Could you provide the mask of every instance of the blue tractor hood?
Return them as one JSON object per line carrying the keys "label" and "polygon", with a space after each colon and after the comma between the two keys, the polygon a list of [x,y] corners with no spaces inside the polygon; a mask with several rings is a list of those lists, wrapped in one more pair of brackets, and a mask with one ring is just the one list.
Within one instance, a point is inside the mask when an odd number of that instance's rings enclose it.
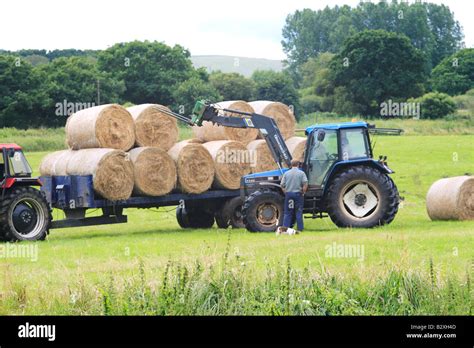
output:
{"label": "blue tractor hood", "polygon": [[249,179],[255,179],[264,177],[266,178],[273,177],[277,177],[275,178],[282,176],[285,172],[289,170],[288,168],[282,168],[281,170],[279,169],[268,171],[250,174],[243,177],[246,181]]}

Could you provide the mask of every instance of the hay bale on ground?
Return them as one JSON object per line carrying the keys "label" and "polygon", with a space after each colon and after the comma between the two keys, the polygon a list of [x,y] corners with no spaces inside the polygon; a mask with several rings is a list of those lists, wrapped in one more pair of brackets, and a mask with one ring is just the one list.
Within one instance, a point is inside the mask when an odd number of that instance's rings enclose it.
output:
{"label": "hay bale on ground", "polygon": [[168,152],[168,153],[175,162],[177,170],[177,185],[180,190],[184,192],[198,194],[206,191],[211,187],[215,172],[213,159],[207,150],[203,145],[186,141],[182,141],[174,145]]}
{"label": "hay bale on ground", "polygon": [[298,159],[296,160],[303,161],[304,159],[304,154],[306,146],[306,142],[307,138],[303,137],[295,137],[297,136],[289,138],[285,142],[287,146],[287,147],[291,154],[293,159]]}
{"label": "hay bale on ground", "polygon": [[40,166],[40,171],[42,176],[61,175],[93,175],[93,185],[95,192],[104,198],[114,201],[127,199],[131,196],[134,184],[134,180],[133,165],[129,159],[129,155],[123,151],[111,149],[86,149],[77,151],[59,151],[46,156]]}
{"label": "hay bale on ground", "polygon": [[208,142],[202,145],[209,151],[215,165],[215,174],[213,186],[216,188],[229,189],[238,189],[240,186],[240,181],[241,177],[250,173],[251,172],[249,151],[247,149],[242,143],[235,141],[227,141],[216,141]]}
{"label": "hay bale on ground", "polygon": [[[219,140],[232,140],[239,141],[246,144],[256,139],[258,135],[258,130],[253,128],[238,128],[224,127],[205,120],[200,128],[199,126],[193,126],[193,131],[194,137],[199,139],[203,142],[207,142]],[[228,101],[220,102],[215,104],[216,107],[236,110],[251,113],[255,112],[253,109],[247,102],[238,100],[240,101]],[[242,117],[241,115],[232,113],[225,112],[220,114],[227,116]]]}
{"label": "hay bale on ground", "polygon": [[44,157],[40,165],[39,171],[41,176],[62,176],[66,175],[67,166],[68,160],[71,155],[72,150],[61,150],[63,151],[58,151],[51,153]]}
{"label": "hay bale on ground", "polygon": [[140,147],[158,147],[166,151],[167,151],[177,142],[179,133],[176,119],[167,115],[159,110],[159,108],[169,109],[164,106],[157,104],[143,104],[127,108],[127,110],[133,117],[135,125],[136,145]]}
{"label": "hay bale on ground", "polygon": [[251,142],[246,146],[249,151],[250,157],[252,159],[251,168],[252,173],[256,173],[270,170],[277,169],[278,167],[273,158],[270,150],[265,140],[259,139]]}
{"label": "hay bale on ground", "polygon": [[153,147],[141,147],[130,150],[130,160],[132,161],[134,169],[134,178],[135,182],[134,189],[134,193],[138,195],[157,196],[165,195],[172,191],[176,184],[177,176],[175,162],[167,152],[159,148]]}
{"label": "hay bale on ground", "polygon": [[69,117],[66,126],[66,137],[68,146],[74,150],[93,148],[108,148],[126,151],[132,148],[135,142],[135,134],[133,118],[127,110],[121,106],[116,104],[108,104],[85,109],[77,112]]}
{"label": "hay bale on ground", "polygon": [[460,176],[449,178],[441,179],[435,182],[430,188],[427,194],[426,201],[428,215],[433,220],[474,220],[474,176]]}
{"label": "hay bale on ground", "polygon": [[294,136],[295,132],[296,121],[294,115],[288,106],[284,104],[279,102],[265,101],[255,101],[249,103],[255,111],[255,113],[270,117],[274,119],[284,139],[287,139]]}

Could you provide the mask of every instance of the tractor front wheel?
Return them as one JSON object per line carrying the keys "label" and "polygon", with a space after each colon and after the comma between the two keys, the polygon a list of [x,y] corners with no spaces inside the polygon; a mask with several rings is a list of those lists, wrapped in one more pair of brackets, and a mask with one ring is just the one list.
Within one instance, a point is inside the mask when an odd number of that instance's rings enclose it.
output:
{"label": "tractor front wheel", "polygon": [[4,198],[0,203],[0,235],[2,240],[11,242],[18,241],[29,241],[44,240],[49,232],[52,218],[50,210],[47,202],[43,195],[37,190],[31,187],[18,187],[7,193]]}
{"label": "tractor front wheel", "polygon": [[243,221],[247,230],[251,232],[274,232],[278,226],[282,224],[283,216],[284,197],[277,192],[270,190],[263,190],[261,191],[256,191],[249,195],[243,204],[242,211]]}
{"label": "tractor front wheel", "polygon": [[389,176],[374,168],[363,166],[351,168],[336,175],[329,187],[326,197],[327,211],[332,221],[340,227],[371,228],[377,226],[388,224],[393,220],[398,210],[399,198],[397,189],[394,183]]}

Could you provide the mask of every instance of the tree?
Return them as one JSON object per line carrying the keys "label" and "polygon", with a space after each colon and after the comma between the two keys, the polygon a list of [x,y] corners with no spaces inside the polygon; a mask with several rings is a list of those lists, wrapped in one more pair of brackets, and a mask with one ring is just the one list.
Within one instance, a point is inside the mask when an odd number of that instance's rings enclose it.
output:
{"label": "tree", "polygon": [[31,64],[26,61],[17,57],[0,55],[0,96],[0,127],[13,127],[25,129],[31,127],[37,127],[43,125],[43,116],[41,112],[50,101],[43,87],[43,83],[45,76],[33,68]]}
{"label": "tree", "polygon": [[381,102],[391,99],[404,99],[421,95],[423,91],[423,84],[426,79],[426,70],[425,57],[421,51],[413,47],[406,36],[379,30],[368,30],[354,35],[345,41],[341,52],[334,57],[330,64],[332,78],[336,87],[344,87],[342,97],[353,104],[352,113],[360,113],[364,115],[377,115]]}
{"label": "tree", "polygon": [[[125,85],[123,81],[118,80],[110,74],[99,71],[95,61],[87,57],[71,57],[67,58],[57,58],[47,65],[44,65],[39,68],[45,77],[45,90],[52,101],[45,110],[49,118],[48,125],[64,125],[66,117],[70,112],[66,109],[76,109],[84,105],[91,106],[110,103],[121,103],[120,95],[125,91]],[[75,105],[72,108],[64,107],[64,105]],[[62,110],[57,110],[59,106]]]}
{"label": "tree", "polygon": [[171,47],[159,42],[139,41],[132,42],[115,44],[115,45],[101,52],[98,57],[99,69],[114,74],[117,78],[125,81],[126,90],[122,96],[124,100],[130,101],[136,104],[147,103],[157,103],[168,105],[173,103],[173,92],[177,86],[189,78],[194,74],[189,52],[182,47],[178,45]]}
{"label": "tree", "polygon": [[294,112],[298,119],[298,112],[300,111],[300,107],[298,97],[298,93],[290,76],[284,72],[277,72],[270,70],[257,70],[252,75],[252,79],[256,85],[255,100],[265,100],[281,102],[293,108]]}
{"label": "tree", "polygon": [[181,83],[175,90],[173,94],[173,97],[175,101],[175,108],[180,113],[186,115],[190,115],[194,107],[196,101],[203,99],[212,102],[217,102],[222,100],[222,97],[216,89],[210,84],[196,76],[194,76],[189,79]]}
{"label": "tree", "polygon": [[367,2],[362,2],[356,7],[343,6],[327,7],[321,10],[315,11],[309,9],[299,10],[287,16],[286,22],[282,32],[283,38],[282,44],[285,52],[288,56],[288,61],[291,71],[297,76],[299,69],[309,58],[314,57],[323,52],[337,53],[345,40],[357,32],[379,29],[404,34],[408,37],[413,45],[424,52],[427,58],[428,69],[435,66],[444,58],[456,52],[462,45],[463,36],[461,26],[447,6],[443,5],[416,2],[411,4],[393,1],[391,3],[381,2],[377,3]]}
{"label": "tree", "polygon": [[433,69],[431,81],[433,89],[451,95],[458,95],[464,93],[470,89],[474,88],[474,48],[462,50],[449,57],[445,58],[440,64]]}
{"label": "tree", "polygon": [[214,86],[223,98],[225,100],[242,100],[246,101],[252,99],[255,93],[255,84],[253,80],[247,78],[240,74],[236,73],[224,73],[219,71],[211,74],[209,78],[210,83]]}

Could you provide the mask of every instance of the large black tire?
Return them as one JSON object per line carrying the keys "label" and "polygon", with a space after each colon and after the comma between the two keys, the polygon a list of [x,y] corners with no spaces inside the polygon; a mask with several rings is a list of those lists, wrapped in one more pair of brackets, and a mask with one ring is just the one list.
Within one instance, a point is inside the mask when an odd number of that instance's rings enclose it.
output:
{"label": "large black tire", "polygon": [[214,216],[213,212],[212,212],[200,207],[190,206],[182,207],[178,206],[176,213],[178,224],[183,228],[211,228],[214,224]]}
{"label": "large black tire", "polygon": [[252,232],[274,232],[278,226],[282,225],[283,217],[283,212],[284,198],[280,193],[266,189],[261,191],[256,191],[248,196],[243,205],[242,210],[243,221],[246,229]]}
{"label": "large black tire", "polygon": [[225,229],[231,226],[234,228],[246,228],[243,222],[242,211],[243,200],[239,197],[235,197],[226,201],[220,210],[218,210],[215,215],[216,222],[219,228],[223,228]]}
{"label": "large black tire", "polygon": [[21,241],[31,241],[44,240],[48,235],[52,220],[51,213],[48,203],[41,192],[31,187],[18,187],[6,193],[3,200],[0,203],[0,232],[1,240],[10,242]]}
{"label": "large black tire", "polygon": [[370,228],[383,225],[388,224],[393,220],[398,210],[399,200],[398,191],[394,183],[388,175],[374,168],[365,166],[357,166],[337,174],[332,181],[329,187],[325,200],[328,214],[333,222],[340,227]]}

